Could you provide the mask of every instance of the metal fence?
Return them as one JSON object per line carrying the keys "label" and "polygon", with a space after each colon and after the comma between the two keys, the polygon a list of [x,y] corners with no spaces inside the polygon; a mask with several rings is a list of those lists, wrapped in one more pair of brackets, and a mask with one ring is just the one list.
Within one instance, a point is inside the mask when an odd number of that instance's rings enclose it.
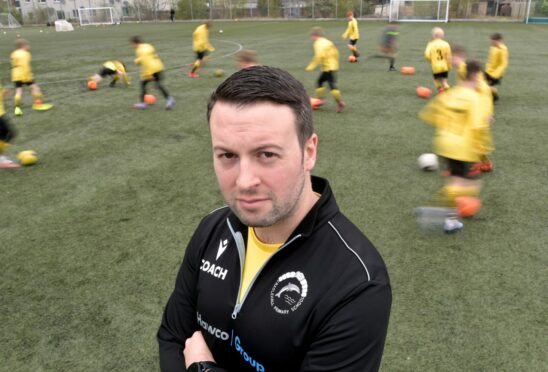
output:
{"label": "metal fence", "polygon": [[[116,13],[121,21],[170,21],[170,9],[176,10],[175,19],[180,20],[201,20],[205,19],[224,20],[251,19],[343,19],[347,11],[352,10],[357,18],[366,19],[389,19],[390,0],[178,0],[88,0],[87,2],[103,2],[109,6],[113,4]],[[539,21],[548,21],[548,0],[449,0],[449,20],[478,20],[528,22],[527,14]],[[0,10],[11,12],[19,20],[26,24],[51,23],[57,19],[65,19],[77,23],[76,4],[79,0],[7,0],[7,4],[13,3],[13,7],[7,10],[4,3],[0,0]],[[399,0],[411,11],[419,6],[420,0],[407,1]],[[33,5],[29,9],[28,4]]]}
{"label": "metal fence", "polygon": [[[210,0],[206,3],[202,0],[182,0],[178,2],[177,19],[299,19],[322,18],[344,18],[347,11],[352,9],[357,18],[369,18],[388,19],[390,4],[390,0]],[[449,20],[488,20],[525,21],[529,0],[450,0]],[[531,1],[531,14],[544,12],[548,15],[548,0]]]}

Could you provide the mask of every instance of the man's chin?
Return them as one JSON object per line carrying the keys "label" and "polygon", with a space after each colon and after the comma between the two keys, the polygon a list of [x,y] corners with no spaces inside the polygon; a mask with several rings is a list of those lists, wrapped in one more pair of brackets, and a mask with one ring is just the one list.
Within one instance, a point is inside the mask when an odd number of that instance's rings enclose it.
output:
{"label": "man's chin", "polygon": [[244,224],[251,227],[261,228],[268,227],[272,226],[275,222],[270,219],[266,216],[247,212],[243,212],[240,210],[233,210],[234,212],[240,220]]}

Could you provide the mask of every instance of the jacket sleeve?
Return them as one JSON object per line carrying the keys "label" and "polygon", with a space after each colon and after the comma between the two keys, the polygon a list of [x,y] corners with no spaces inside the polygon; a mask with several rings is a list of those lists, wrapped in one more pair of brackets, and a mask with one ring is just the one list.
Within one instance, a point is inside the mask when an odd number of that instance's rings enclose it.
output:
{"label": "jacket sleeve", "polygon": [[368,282],[365,288],[342,303],[325,323],[312,343],[305,357],[301,371],[306,372],[331,371],[360,372],[378,371],[381,362],[387,330],[392,297],[389,283]]}
{"label": "jacket sleeve", "polygon": [[198,328],[196,317],[197,284],[200,262],[200,239],[198,236],[199,227],[187,246],[183,261],[176,279],[175,287],[171,295],[165,308],[161,324],[157,336],[159,344],[160,364],[160,368],[162,372],[166,372],[185,371],[185,363],[183,355],[183,351],[185,340],[190,337]]}

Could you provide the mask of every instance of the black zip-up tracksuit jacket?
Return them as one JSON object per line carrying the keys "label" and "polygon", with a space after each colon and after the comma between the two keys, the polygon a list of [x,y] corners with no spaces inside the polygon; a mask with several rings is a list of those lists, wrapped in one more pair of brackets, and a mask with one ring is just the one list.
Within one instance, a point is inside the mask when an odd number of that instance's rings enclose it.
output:
{"label": "black zip-up tracksuit jacket", "polygon": [[317,177],[312,177],[313,190],[322,195],[285,244],[260,269],[240,304],[238,298],[246,247],[247,229],[228,208],[219,209],[204,218],[191,239],[176,281],[175,288],[167,304],[158,334],[161,370],[165,372],[186,370],[183,354],[184,342],[197,330],[201,330],[207,344],[219,366],[228,371],[377,371],[380,365],[388,324],[391,302],[391,290],[386,267],[380,255],[369,241],[340,211],[327,181]]}

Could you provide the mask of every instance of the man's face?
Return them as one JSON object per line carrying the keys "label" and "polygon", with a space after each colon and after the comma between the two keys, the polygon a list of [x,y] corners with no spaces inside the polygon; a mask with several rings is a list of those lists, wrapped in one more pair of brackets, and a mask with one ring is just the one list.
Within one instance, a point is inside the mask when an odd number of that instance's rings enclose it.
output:
{"label": "man's face", "polygon": [[242,107],[218,101],[211,112],[210,122],[215,172],[225,201],[242,222],[251,227],[267,227],[286,222],[303,207],[302,198],[305,183],[315,165],[317,138],[315,134],[309,138],[302,149],[299,144],[295,124],[295,115],[289,107],[265,102]]}

